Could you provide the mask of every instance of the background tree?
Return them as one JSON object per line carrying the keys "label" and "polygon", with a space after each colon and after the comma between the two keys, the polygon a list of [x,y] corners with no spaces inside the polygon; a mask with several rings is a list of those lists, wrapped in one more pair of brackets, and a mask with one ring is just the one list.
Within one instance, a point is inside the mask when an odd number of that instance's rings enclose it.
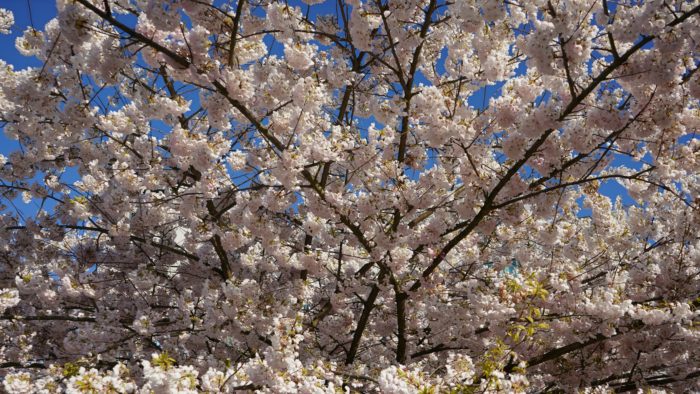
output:
{"label": "background tree", "polygon": [[[434,392],[632,390],[657,387],[675,391],[700,389],[700,260],[699,103],[700,4],[696,1],[492,0],[305,0],[305,4],[265,0],[57,0],[58,15],[41,30],[27,28],[16,49],[43,62],[41,67],[17,70],[3,62],[0,72],[0,116],[6,134],[22,148],[0,159],[0,249],[0,365],[8,392],[51,390],[169,392],[259,390],[278,393],[331,391]],[[29,216],[14,207],[19,196],[38,207]],[[0,31],[8,31],[13,15],[0,12]],[[619,183],[616,200],[609,198],[612,183]]]}

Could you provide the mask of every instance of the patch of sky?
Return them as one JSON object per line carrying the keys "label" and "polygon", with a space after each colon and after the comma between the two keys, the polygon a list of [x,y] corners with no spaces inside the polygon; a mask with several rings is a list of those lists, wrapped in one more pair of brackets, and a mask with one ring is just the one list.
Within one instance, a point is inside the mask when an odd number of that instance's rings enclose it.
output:
{"label": "patch of sky", "polygon": [[601,182],[598,190],[601,194],[606,196],[612,200],[610,201],[614,201],[618,198],[620,198],[624,208],[634,205],[636,205],[636,201],[630,196],[627,190],[621,183],[614,179],[610,180],[606,180]]}
{"label": "patch of sky", "polygon": [[592,209],[586,206],[585,201],[585,197],[582,196],[578,198],[577,197],[576,202],[579,208],[577,215],[580,218],[584,218],[591,217],[592,215]]}
{"label": "patch of sky", "polygon": [[[498,276],[519,276],[519,272],[520,264],[517,259],[513,258],[506,266],[499,271]],[[490,260],[483,265],[487,268],[494,268],[495,264]]]}

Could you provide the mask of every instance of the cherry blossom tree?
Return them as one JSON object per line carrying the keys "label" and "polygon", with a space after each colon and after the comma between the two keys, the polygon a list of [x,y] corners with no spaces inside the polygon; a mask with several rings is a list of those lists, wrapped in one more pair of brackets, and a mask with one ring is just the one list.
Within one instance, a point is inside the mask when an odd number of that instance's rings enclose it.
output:
{"label": "cherry blossom tree", "polygon": [[[681,391],[700,390],[700,143],[695,134],[700,127],[700,2],[677,0],[306,0],[302,3],[271,0],[57,0],[57,16],[41,30],[27,28],[15,44],[22,54],[39,59],[43,66],[19,70],[0,63],[0,118],[5,134],[21,148],[0,158],[0,375],[6,392],[228,392],[251,390],[274,393],[374,392],[398,393]],[[0,11],[0,32],[8,32],[14,21],[11,12]],[[34,208],[30,214],[17,208],[20,197]]]}

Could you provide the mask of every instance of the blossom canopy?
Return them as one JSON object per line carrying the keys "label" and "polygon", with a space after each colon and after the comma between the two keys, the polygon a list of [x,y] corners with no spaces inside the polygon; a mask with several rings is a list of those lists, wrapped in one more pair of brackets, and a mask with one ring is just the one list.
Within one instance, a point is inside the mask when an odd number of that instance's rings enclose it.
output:
{"label": "blossom canopy", "polygon": [[386,393],[597,392],[649,390],[700,391],[700,192],[700,1],[614,0],[56,0],[57,15],[40,29],[0,9],[0,34],[22,31],[15,48],[41,65],[19,70],[0,52],[0,126],[17,149],[3,149],[0,159],[0,381],[8,393],[45,392],[171,393],[256,391],[273,393],[380,392]]}

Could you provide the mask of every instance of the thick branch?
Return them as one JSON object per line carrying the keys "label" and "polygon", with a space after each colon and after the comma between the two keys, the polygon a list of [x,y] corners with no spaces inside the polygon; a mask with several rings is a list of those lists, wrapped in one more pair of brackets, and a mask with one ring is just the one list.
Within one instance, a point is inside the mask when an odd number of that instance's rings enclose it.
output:
{"label": "thick branch", "polygon": [[[375,306],[375,303],[380,290],[378,284],[374,284],[364,304],[364,307],[356,328],[354,332],[350,349],[347,354],[345,362],[348,365],[353,363],[356,357],[362,336],[368,324],[370,315]],[[383,279],[384,273],[382,272],[379,277],[378,282],[379,284]]]}

